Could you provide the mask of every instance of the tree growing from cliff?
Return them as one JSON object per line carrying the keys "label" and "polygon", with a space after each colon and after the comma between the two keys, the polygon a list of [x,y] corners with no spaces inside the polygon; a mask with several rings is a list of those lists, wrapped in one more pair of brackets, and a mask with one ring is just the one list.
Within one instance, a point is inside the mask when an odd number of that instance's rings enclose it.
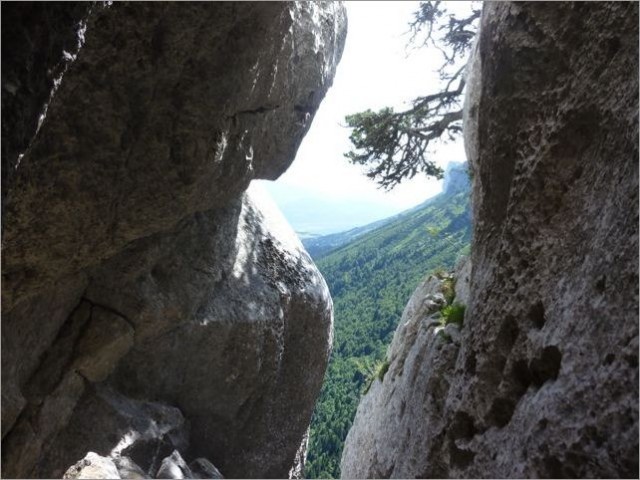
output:
{"label": "tree growing from cliff", "polygon": [[437,48],[443,54],[443,63],[438,70],[442,86],[439,91],[413,99],[410,108],[399,112],[388,106],[376,112],[369,110],[346,116],[346,125],[353,129],[349,137],[353,147],[345,155],[352,164],[368,166],[366,175],[388,191],[407,178],[413,178],[418,172],[441,179],[444,173],[430,156],[430,147],[433,142],[444,138],[453,139],[462,132],[462,96],[465,85],[465,60],[472,45],[481,11],[478,3],[473,1],[470,14],[460,17],[447,11],[446,6],[440,0],[421,2],[409,25],[410,44],[415,47]]}

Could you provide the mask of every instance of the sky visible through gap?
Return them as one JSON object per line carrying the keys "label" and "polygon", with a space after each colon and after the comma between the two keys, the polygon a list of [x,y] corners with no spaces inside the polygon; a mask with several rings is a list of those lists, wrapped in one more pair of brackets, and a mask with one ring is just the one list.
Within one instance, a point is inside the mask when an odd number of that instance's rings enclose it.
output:
{"label": "sky visible through gap", "polygon": [[[390,192],[385,192],[364,175],[364,167],[350,165],[344,155],[349,149],[349,129],[343,126],[345,115],[369,109],[376,110],[386,106],[404,110],[412,98],[437,91],[440,83],[436,70],[442,65],[442,54],[434,48],[413,49],[407,46],[409,38],[408,23],[419,6],[417,1],[347,1],[348,33],[344,52],[332,86],[322,103],[291,167],[276,181],[254,181],[254,189],[266,188],[295,230],[303,236],[311,234],[326,234],[345,230],[391,216],[421,203],[441,190],[443,182],[420,175],[411,180],[407,180]],[[436,144],[435,160],[444,168],[449,161],[461,161],[465,159],[462,137],[453,142]],[[448,2],[447,8],[451,11],[464,11],[469,8],[468,2]]]}

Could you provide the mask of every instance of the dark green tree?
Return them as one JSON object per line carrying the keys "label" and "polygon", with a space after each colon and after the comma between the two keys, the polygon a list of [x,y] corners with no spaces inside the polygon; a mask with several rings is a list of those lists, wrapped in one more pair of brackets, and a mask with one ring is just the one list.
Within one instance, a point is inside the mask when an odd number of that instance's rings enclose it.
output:
{"label": "dark green tree", "polygon": [[400,112],[388,107],[375,112],[368,110],[346,116],[346,125],[352,129],[350,136],[352,147],[345,155],[351,163],[369,167],[365,174],[385,189],[390,190],[406,178],[413,178],[418,172],[441,179],[444,173],[429,156],[431,143],[442,138],[454,139],[462,130],[462,96],[465,85],[465,60],[472,45],[481,11],[478,2],[473,2],[469,15],[461,17],[449,13],[442,1],[422,1],[409,24],[410,44],[415,47],[435,47],[443,53],[443,63],[438,72],[442,83],[440,91],[414,99],[410,108]]}

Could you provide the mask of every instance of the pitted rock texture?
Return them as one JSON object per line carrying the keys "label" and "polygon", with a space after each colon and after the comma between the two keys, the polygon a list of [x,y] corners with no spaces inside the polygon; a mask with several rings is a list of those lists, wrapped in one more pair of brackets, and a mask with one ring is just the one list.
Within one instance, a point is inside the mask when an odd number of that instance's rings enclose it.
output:
{"label": "pitted rock texture", "polygon": [[[64,64],[44,79],[42,70],[56,64],[53,51],[25,66],[18,60],[3,65],[3,145],[7,133],[14,153],[25,146],[26,127],[4,131],[5,116],[20,109],[24,98],[13,99],[5,111],[5,94],[26,95],[33,88],[35,106],[20,113],[34,115],[24,125],[40,124],[20,158],[2,158],[15,170],[8,183],[3,227],[2,430],[2,471],[8,477],[57,477],[90,451],[106,458],[132,428],[138,432],[133,462],[145,467],[155,446],[179,451],[189,463],[198,456],[209,460],[230,477],[285,477],[294,466],[323,377],[331,342],[332,304],[324,281],[290,228],[260,200],[253,201],[244,192],[252,178],[276,178],[288,167],[331,81],[347,35],[344,7],[339,3],[212,3],[192,4],[92,4],[87,10],[66,10],[59,15],[21,16],[19,3],[1,7],[23,21],[22,38],[54,39]],[[104,388],[132,402],[159,402],[179,412],[191,428],[178,439],[148,437],[123,416],[98,393]],[[41,90],[54,81],[43,106]],[[32,49],[10,57],[30,59]],[[22,77],[11,68],[27,68],[28,78]],[[40,43],[24,42],[24,48],[31,49]],[[54,20],[33,26],[44,17]]]}
{"label": "pitted rock texture", "polygon": [[[459,348],[439,393],[438,400],[412,415],[410,430],[387,431],[390,444],[395,436],[409,439],[408,443],[389,447],[382,460],[351,449],[356,459],[343,458],[343,476],[358,477],[372,471],[382,476],[429,478],[513,478],[517,477],[638,478],[638,3],[497,3],[484,4],[476,53],[470,69],[465,128],[466,146],[473,173],[474,234],[472,248],[471,294]],[[426,382],[448,357],[427,352],[433,358],[421,367]],[[388,390],[387,378],[376,390]],[[373,399],[365,398],[361,410]]]}

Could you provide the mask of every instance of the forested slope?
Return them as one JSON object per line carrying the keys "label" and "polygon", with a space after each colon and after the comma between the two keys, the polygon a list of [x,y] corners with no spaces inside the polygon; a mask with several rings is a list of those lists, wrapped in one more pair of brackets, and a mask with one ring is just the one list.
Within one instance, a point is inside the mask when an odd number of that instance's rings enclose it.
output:
{"label": "forested slope", "polygon": [[441,268],[450,269],[459,255],[468,253],[471,233],[471,219],[467,173],[464,166],[457,164],[448,173],[445,191],[421,206],[364,235],[317,260],[317,264],[328,284],[334,301],[335,327],[334,349],[321,395],[316,407],[312,424],[306,475],[310,478],[338,477],[340,458],[344,440],[350,427],[362,392],[377,363],[382,359],[407,301],[420,280],[432,270]]}

